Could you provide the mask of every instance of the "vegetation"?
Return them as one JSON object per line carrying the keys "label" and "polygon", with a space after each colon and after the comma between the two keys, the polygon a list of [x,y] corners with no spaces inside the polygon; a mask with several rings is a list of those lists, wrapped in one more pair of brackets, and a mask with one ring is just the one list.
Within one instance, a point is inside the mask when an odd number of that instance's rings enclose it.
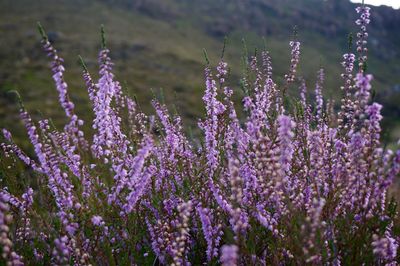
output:
{"label": "vegetation", "polygon": [[356,9],[358,16],[355,38],[356,54],[350,48],[342,57],[342,99],[336,112],[333,101],[323,98],[326,70],[320,67],[312,99],[308,96],[306,82],[298,72],[303,47],[296,33],[290,43],[290,65],[280,79],[274,77],[270,54],[266,49],[244,58],[244,72],[241,80],[243,112],[239,116],[234,99],[234,90],[229,86],[230,70],[225,59],[225,47],[214,72],[206,52],[204,105],[205,115],[198,123],[200,137],[187,137],[180,114],[170,112],[162,101],[153,98],[152,105],[157,115],[146,115],[136,100],[125,93],[114,75],[107,40],[102,29],[98,79],[92,76],[85,61],[80,57],[80,63],[92,112],[91,134],[81,131],[85,123],[79,116],[69,92],[63,60],[40,24],[43,48],[51,61],[52,78],[58,93],[58,101],[67,122],[61,128],[49,118],[33,119],[20,98],[20,115],[34,152],[30,157],[15,143],[11,132],[3,128],[1,147],[0,233],[1,261],[11,265],[35,264],[74,265],[255,265],[285,264],[314,265],[396,265],[400,258],[397,252],[399,247],[400,223],[395,201],[390,199],[388,190],[400,173],[400,149],[393,151],[383,146],[380,139],[382,105],[372,101],[372,77],[368,65],[368,29],[370,21],[370,9],[363,5]]}

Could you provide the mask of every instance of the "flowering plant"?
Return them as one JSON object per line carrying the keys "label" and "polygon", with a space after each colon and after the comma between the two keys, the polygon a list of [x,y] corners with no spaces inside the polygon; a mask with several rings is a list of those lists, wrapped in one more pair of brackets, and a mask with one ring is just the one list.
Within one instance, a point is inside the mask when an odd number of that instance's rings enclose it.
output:
{"label": "flowering plant", "polygon": [[[6,188],[14,179],[6,174],[0,194],[0,221],[2,258],[11,265],[33,264],[80,265],[92,264],[131,265],[169,264],[174,265],[208,264],[237,265],[295,264],[379,264],[395,265],[398,260],[399,225],[395,202],[388,199],[388,189],[400,170],[400,152],[383,149],[380,142],[381,105],[370,102],[372,75],[366,73],[369,8],[362,6],[356,9],[360,16],[356,23],[361,28],[357,34],[358,70],[354,69],[357,56],[349,52],[343,56],[343,98],[338,113],[332,101],[325,102],[322,92],[324,81],[324,70],[320,68],[315,89],[315,106],[309,103],[306,84],[296,73],[300,58],[300,41],[290,41],[292,60],[282,85],[273,79],[270,55],[267,51],[249,58],[248,73],[241,82],[247,94],[243,100],[245,115],[243,119],[238,117],[232,100],[233,90],[227,85],[228,65],[222,58],[214,73],[208,64],[205,69],[205,93],[203,98],[206,114],[198,124],[204,135],[200,145],[185,136],[180,116],[170,116],[166,106],[156,100],[152,102],[157,116],[148,116],[141,111],[135,100],[124,94],[112,71],[112,63],[104,41],[99,56],[99,79],[95,82],[82,60],[83,74],[94,114],[92,138],[86,137],[81,128],[84,122],[80,120],[68,95],[68,86],[64,78],[63,61],[40,26],[44,49],[52,61],[53,78],[68,122],[62,130],[57,130],[47,118],[35,122],[22,104],[20,112],[36,156],[32,159],[14,143],[11,133],[4,128],[2,146],[5,163],[17,157],[36,173],[37,183],[36,188],[25,187],[23,193]],[[299,100],[287,98],[286,92],[295,87],[299,80]]]}

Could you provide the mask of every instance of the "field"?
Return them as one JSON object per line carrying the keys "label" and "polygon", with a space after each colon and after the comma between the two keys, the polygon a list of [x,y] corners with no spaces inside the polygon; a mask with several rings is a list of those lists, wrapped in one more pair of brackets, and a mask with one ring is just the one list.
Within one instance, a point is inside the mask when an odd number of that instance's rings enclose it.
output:
{"label": "field", "polygon": [[[361,5],[356,8],[345,1],[330,2],[304,1],[303,5],[291,7],[289,0],[274,4],[256,0],[250,2],[258,8],[248,10],[244,2],[184,1],[69,1],[60,6],[41,0],[32,6],[4,1],[6,24],[1,26],[10,43],[2,42],[2,62],[2,130],[0,140],[0,263],[7,265],[378,265],[397,265],[399,261],[400,222],[395,192],[400,172],[400,143],[395,143],[397,118],[396,79],[398,55],[389,48],[398,44],[397,35],[385,37],[379,26],[390,32],[398,14],[387,8],[377,9],[377,23],[373,25],[370,6]],[[336,20],[324,15],[318,23],[309,23],[308,17],[322,11],[336,11]],[[37,23],[38,36],[21,30],[43,14],[50,14]],[[206,15],[182,18],[182,14],[193,8]],[[353,33],[333,41],[329,38],[347,31],[340,27],[349,27]],[[277,29],[293,21],[303,23],[287,31]],[[63,33],[48,30],[46,24],[65,29]],[[265,13],[272,20],[263,28]],[[250,27],[243,41],[240,31]],[[381,15],[388,12],[396,16],[388,18]],[[246,24],[235,16],[239,11]],[[373,50],[386,47],[379,55]],[[23,34],[28,42],[20,43]],[[232,20],[228,25],[221,17]],[[269,38],[258,38],[264,32]],[[230,36],[219,40],[228,31]],[[76,54],[64,60],[64,55]],[[132,29],[131,23],[141,26]],[[348,13],[344,7],[353,7]]]}

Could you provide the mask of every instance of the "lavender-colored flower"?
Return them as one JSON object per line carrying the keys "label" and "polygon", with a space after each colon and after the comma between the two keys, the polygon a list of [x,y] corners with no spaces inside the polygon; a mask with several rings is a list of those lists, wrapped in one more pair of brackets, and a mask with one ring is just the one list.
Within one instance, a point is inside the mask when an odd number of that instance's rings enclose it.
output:
{"label": "lavender-colored flower", "polygon": [[238,252],[238,247],[235,245],[224,245],[221,249],[221,254],[220,261],[223,266],[234,266],[238,265],[238,261],[239,257]]}
{"label": "lavender-colored flower", "polygon": [[386,263],[390,263],[395,262],[397,256],[397,252],[399,245],[399,243],[397,239],[392,236],[390,231],[386,231],[384,236],[380,238],[378,235],[374,234],[373,236],[373,240],[372,244],[373,250],[374,255],[380,260]]}
{"label": "lavender-colored flower", "polygon": [[197,207],[196,209],[202,224],[202,229],[205,239],[207,243],[207,252],[206,250],[207,260],[210,261],[214,257],[218,256],[219,243],[221,239],[221,237],[223,233],[221,229],[221,224],[218,224],[213,226],[212,223],[214,216],[212,210],[211,210],[207,208]]}
{"label": "lavender-colored flower", "polygon": [[102,226],[104,224],[103,219],[101,216],[95,215],[93,217],[92,215],[91,221],[93,225],[98,226]]}
{"label": "lavender-colored flower", "polygon": [[366,113],[368,116],[367,124],[369,136],[371,140],[371,144],[375,147],[379,145],[380,133],[381,131],[380,122],[383,118],[380,112],[383,106],[377,103],[373,103],[372,105],[367,106],[366,111]]}
{"label": "lavender-colored flower", "polygon": [[281,166],[284,182],[289,181],[287,180],[289,173],[290,175],[290,170],[291,162],[293,154],[293,150],[292,139],[294,136],[293,130],[295,126],[295,124],[289,116],[283,115],[278,116],[278,125],[279,123],[278,133],[280,144],[280,157],[279,162]]}
{"label": "lavender-colored flower", "polygon": [[216,83],[211,74],[211,70],[207,67],[205,70],[206,84],[206,89],[204,97],[203,95],[203,100],[205,104],[207,114],[207,118],[200,125],[204,131],[205,135],[205,141],[206,147],[208,151],[206,156],[208,161],[209,167],[211,172],[215,171],[217,164],[219,156],[218,155],[218,142],[217,138],[219,123],[219,116],[224,112],[226,108],[217,98],[217,90]]}
{"label": "lavender-colored flower", "polygon": [[367,54],[368,50],[366,46],[367,44],[367,40],[368,36],[367,27],[370,22],[370,7],[368,7],[363,5],[356,8],[356,12],[360,14],[360,18],[356,20],[356,24],[361,27],[360,28],[359,32],[357,34],[357,40],[356,44],[357,46],[357,50],[359,54],[359,66],[360,72],[363,72],[364,70],[365,63],[367,59]]}
{"label": "lavender-colored flower", "polygon": [[187,261],[187,253],[189,249],[188,244],[190,238],[189,231],[189,226],[190,216],[192,211],[193,205],[191,201],[189,201],[180,204],[177,208],[178,214],[179,212],[179,217],[175,223],[175,227],[178,231],[175,234],[174,238],[172,242],[171,257],[172,255],[173,265],[184,265],[184,262]]}
{"label": "lavender-colored flower", "polygon": [[357,87],[357,91],[355,95],[360,102],[361,107],[363,107],[367,102],[369,100],[371,88],[371,84],[370,84],[373,78],[372,75],[368,74],[369,75],[364,75],[363,73],[359,73],[356,75],[355,82],[355,86]]}
{"label": "lavender-colored flower", "polygon": [[2,258],[6,260],[8,265],[13,265],[20,266],[24,265],[22,261],[23,258],[14,251],[13,250],[13,242],[11,241],[9,233],[10,229],[9,225],[11,225],[13,217],[9,213],[10,210],[8,204],[8,199],[6,195],[0,192],[0,244],[2,248],[2,252],[1,254]]}
{"label": "lavender-colored flower", "polygon": [[93,128],[96,129],[96,134],[94,135],[92,149],[94,153],[97,157],[112,157],[115,152],[122,154],[127,153],[129,142],[126,136],[121,129],[121,117],[118,116],[118,110],[114,108],[112,104],[114,100],[121,103],[121,89],[118,82],[114,81],[114,77],[111,71],[112,63],[108,55],[109,50],[105,49],[99,53],[100,73],[100,78],[97,85],[98,89],[93,97],[93,104],[96,117],[93,123]]}
{"label": "lavender-colored flower", "polygon": [[323,109],[324,104],[322,92],[322,88],[325,77],[323,68],[321,68],[318,72],[318,78],[315,89],[316,101],[316,120],[320,128],[322,126],[323,122]]}
{"label": "lavender-colored flower", "polygon": [[68,262],[70,258],[72,252],[69,246],[69,240],[67,236],[63,236],[54,240],[55,247],[52,253],[52,257],[55,263],[57,263],[64,264]]}
{"label": "lavender-colored flower", "polygon": [[88,145],[86,141],[83,136],[83,132],[78,127],[83,125],[83,120],[80,120],[76,114],[74,114],[74,106],[73,102],[69,99],[68,90],[68,86],[64,79],[64,73],[65,69],[63,65],[64,60],[59,56],[57,51],[52,45],[46,37],[42,40],[43,47],[48,56],[52,59],[51,68],[54,76],[52,76],[59,94],[59,101],[66,114],[66,116],[70,119],[69,123],[65,127],[65,131],[69,133],[69,136],[74,144],[79,145],[86,149]]}
{"label": "lavender-colored flower", "polygon": [[354,112],[354,101],[352,92],[353,86],[353,71],[355,59],[355,55],[351,53],[347,53],[343,55],[343,59],[342,65],[345,71],[341,75],[344,81],[344,85],[340,88],[344,91],[344,96],[341,102],[341,110],[340,108],[338,123],[339,121],[339,129],[348,129],[352,127]]}
{"label": "lavender-colored flower", "polygon": [[13,141],[11,133],[5,129],[3,129],[3,135],[6,139],[8,142],[8,144],[4,143],[0,143],[0,145],[4,152],[7,157],[11,154],[14,154],[20,159],[28,166],[32,167],[32,169],[40,173],[42,173],[42,169],[38,166],[36,162],[22,151]]}
{"label": "lavender-colored flower", "polygon": [[297,66],[300,60],[300,42],[298,41],[291,41],[290,44],[291,49],[292,47],[291,54],[291,63],[289,73],[285,75],[285,80],[286,78],[287,83],[291,83],[295,81],[296,72],[297,70]]}

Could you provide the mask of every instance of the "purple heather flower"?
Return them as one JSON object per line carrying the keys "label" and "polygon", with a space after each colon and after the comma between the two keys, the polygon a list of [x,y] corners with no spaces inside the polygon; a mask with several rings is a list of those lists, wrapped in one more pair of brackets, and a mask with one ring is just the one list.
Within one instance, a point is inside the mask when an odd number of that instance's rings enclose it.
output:
{"label": "purple heather flower", "polygon": [[238,252],[238,247],[235,245],[224,245],[221,249],[221,254],[220,261],[223,266],[234,266],[238,265],[238,261],[239,257]]}
{"label": "purple heather flower", "polygon": [[209,260],[210,262],[212,258],[217,256],[218,254],[219,243],[222,235],[223,233],[221,229],[219,224],[214,226],[212,225],[212,221],[214,217],[211,210],[207,208],[197,207],[196,209],[202,224],[202,228],[205,239],[207,243],[207,249],[206,253],[208,262]]}
{"label": "purple heather flower", "polygon": [[316,101],[316,120],[320,128],[322,126],[323,122],[323,112],[324,104],[322,92],[322,88],[325,77],[324,73],[324,69],[321,68],[318,72],[318,78],[315,89]]}
{"label": "purple heather flower", "polygon": [[371,140],[373,146],[378,146],[379,144],[380,134],[381,130],[380,123],[383,117],[380,113],[383,106],[377,103],[374,103],[366,107],[366,113],[368,116],[368,120],[366,121],[368,129],[368,133]]}
{"label": "purple heather flower", "polygon": [[291,83],[295,81],[297,66],[299,62],[300,58],[300,42],[296,41],[291,41],[290,44],[291,49],[292,47],[291,54],[291,63],[289,73],[285,75],[285,80],[286,78],[287,83]]}
{"label": "purple heather flower", "polygon": [[219,123],[219,116],[224,112],[226,108],[217,98],[217,90],[216,83],[212,76],[211,71],[208,66],[205,70],[206,86],[206,90],[203,99],[206,109],[207,115],[206,119],[200,125],[203,130],[205,134],[205,142],[208,153],[206,154],[207,158],[209,167],[211,172],[215,171],[218,161],[218,142],[217,138]]}
{"label": "purple heather flower", "polygon": [[359,100],[362,107],[366,104],[369,99],[370,95],[371,88],[371,84],[370,84],[373,78],[370,74],[365,75],[362,73],[358,73],[356,76],[355,81],[355,85],[357,88],[356,96]]}
{"label": "purple heather flower", "polygon": [[68,132],[68,135],[75,144],[76,145],[81,144],[82,148],[86,149],[88,145],[86,141],[83,136],[83,132],[79,128],[83,123],[83,121],[78,119],[77,115],[74,112],[74,104],[70,101],[68,93],[68,86],[64,79],[64,73],[65,69],[63,65],[64,60],[58,55],[57,51],[46,38],[42,42],[44,50],[47,54],[52,60],[51,67],[53,74],[53,79],[55,83],[57,90],[59,94],[59,101],[66,114],[66,116],[70,119],[69,123],[65,127],[65,131]]}
{"label": "purple heather flower", "polygon": [[188,244],[190,237],[189,230],[190,230],[189,226],[190,216],[192,211],[193,205],[192,201],[187,201],[189,202],[184,202],[178,205],[177,210],[179,216],[174,226],[177,231],[172,242],[171,254],[173,261],[173,265],[183,265],[184,262],[187,261],[187,253],[189,249]]}
{"label": "purple heather flower", "polygon": [[12,153],[16,155],[19,158],[28,166],[32,167],[33,170],[38,172],[41,173],[43,172],[41,168],[37,165],[37,163],[22,151],[14,142],[11,134],[8,130],[4,129],[3,130],[3,134],[6,139],[9,143],[8,144],[4,143],[0,143],[0,145],[7,157]]}
{"label": "purple heather flower", "polygon": [[103,219],[101,216],[95,215],[93,217],[92,215],[91,221],[93,225],[98,226],[102,226],[104,224]]}
{"label": "purple heather flower", "polygon": [[294,150],[293,151],[292,139],[294,136],[293,130],[295,126],[295,124],[289,116],[283,115],[278,116],[278,125],[279,123],[278,133],[280,144],[280,157],[279,162],[284,175],[285,175],[284,179],[287,179],[287,175],[289,174],[291,162]]}
{"label": "purple heather flower", "polygon": [[395,238],[392,236],[390,231],[386,231],[384,236],[380,238],[378,235],[374,234],[373,236],[373,240],[372,244],[373,250],[374,255],[380,260],[385,262],[386,263],[390,263],[395,262],[397,256],[397,252],[399,245],[399,241]]}
{"label": "purple heather flower", "polygon": [[367,27],[370,22],[370,7],[368,7],[363,5],[356,8],[356,12],[360,14],[360,18],[356,20],[356,24],[361,27],[360,28],[359,32],[357,34],[357,40],[356,44],[357,46],[357,50],[359,54],[359,64],[360,72],[363,72],[364,65],[367,59],[367,55],[368,49],[366,48],[368,35],[367,28]]}
{"label": "purple heather flower", "polygon": [[339,117],[338,120],[340,129],[344,128],[347,129],[351,127],[351,123],[353,123],[354,110],[354,99],[352,98],[353,78],[353,71],[355,59],[355,55],[350,53],[348,54],[344,54],[343,57],[344,61],[341,63],[344,68],[345,72],[341,75],[344,81],[344,86],[340,87],[344,92],[344,96],[341,103],[341,109],[339,113]]}

